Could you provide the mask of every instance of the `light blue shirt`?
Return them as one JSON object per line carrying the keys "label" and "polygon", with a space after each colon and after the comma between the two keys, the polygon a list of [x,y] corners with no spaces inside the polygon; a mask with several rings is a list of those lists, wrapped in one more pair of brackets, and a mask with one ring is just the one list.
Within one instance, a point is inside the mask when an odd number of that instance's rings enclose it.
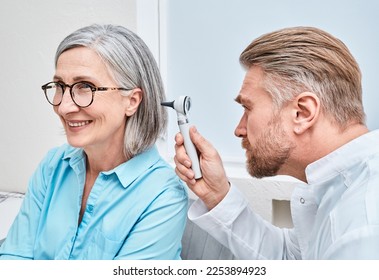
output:
{"label": "light blue shirt", "polygon": [[86,156],[82,149],[73,148],[67,144],[50,151],[41,163],[30,180],[29,187],[19,213],[9,231],[6,239],[0,248],[0,258],[7,259],[180,259],[182,233],[185,227],[187,207],[187,191],[173,170],[160,156],[155,147],[129,160],[110,171],[100,173],[94,184],[87,201],[87,205],[81,223],[78,224],[85,178]]}
{"label": "light blue shirt", "polygon": [[234,185],[222,202],[214,208],[208,212],[203,203],[199,200],[192,205],[189,212],[189,218],[207,231],[223,244],[231,249],[235,256],[242,259],[379,259],[379,129],[366,134],[350,142],[321,159],[311,164],[306,168],[307,184],[300,183],[294,190],[291,200],[291,210],[294,228],[290,229],[283,229],[275,227],[254,213],[250,207],[248,202]]}

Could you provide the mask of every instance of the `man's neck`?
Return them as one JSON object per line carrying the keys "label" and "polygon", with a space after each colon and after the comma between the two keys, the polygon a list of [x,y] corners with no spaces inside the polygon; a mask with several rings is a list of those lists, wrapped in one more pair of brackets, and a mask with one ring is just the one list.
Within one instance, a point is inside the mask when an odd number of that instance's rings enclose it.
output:
{"label": "man's neck", "polygon": [[296,148],[292,159],[289,159],[289,164],[284,168],[287,170],[281,170],[282,174],[290,175],[302,181],[307,182],[305,170],[308,165],[324,157],[351,141],[361,136],[369,131],[365,125],[359,124],[352,124],[343,129],[336,126],[330,123],[326,123],[314,128],[305,135],[301,136],[302,138],[297,141]]}

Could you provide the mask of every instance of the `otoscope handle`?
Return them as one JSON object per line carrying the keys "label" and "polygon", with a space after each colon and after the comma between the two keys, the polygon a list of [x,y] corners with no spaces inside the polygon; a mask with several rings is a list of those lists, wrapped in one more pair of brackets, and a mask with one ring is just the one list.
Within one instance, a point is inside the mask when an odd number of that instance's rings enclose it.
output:
{"label": "otoscope handle", "polygon": [[179,128],[182,135],[184,139],[184,145],[187,153],[190,158],[192,163],[191,167],[195,175],[195,179],[198,179],[202,177],[201,171],[200,168],[199,160],[196,149],[193,143],[190,138],[189,131],[190,124],[187,122],[188,123],[179,124]]}

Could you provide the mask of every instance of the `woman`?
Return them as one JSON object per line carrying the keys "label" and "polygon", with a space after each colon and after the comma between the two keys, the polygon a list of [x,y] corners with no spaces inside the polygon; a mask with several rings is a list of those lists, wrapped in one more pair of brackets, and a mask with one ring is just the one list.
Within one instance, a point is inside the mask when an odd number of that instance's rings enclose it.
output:
{"label": "woman", "polygon": [[53,81],[42,86],[45,96],[62,122],[68,143],[49,152],[32,176],[22,207],[0,250],[0,258],[9,259],[180,259],[181,237],[185,226],[187,205],[187,191],[170,166],[160,157],[154,144],[161,133],[165,130],[167,119],[165,110],[159,103],[165,99],[161,78],[153,56],[140,38],[125,28],[111,25],[92,25],[78,30],[64,39],[58,47],[55,59],[55,73]]}

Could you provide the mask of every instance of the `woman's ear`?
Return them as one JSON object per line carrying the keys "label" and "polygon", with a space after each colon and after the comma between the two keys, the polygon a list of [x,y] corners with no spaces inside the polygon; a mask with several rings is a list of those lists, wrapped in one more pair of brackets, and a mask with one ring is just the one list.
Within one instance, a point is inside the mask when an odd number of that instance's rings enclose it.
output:
{"label": "woman's ear", "polygon": [[313,126],[317,120],[319,116],[321,108],[320,107],[320,101],[319,97],[315,94],[311,92],[303,92],[296,97],[293,104],[293,129],[295,134],[301,134],[305,132],[305,131]]}
{"label": "woman's ear", "polygon": [[133,115],[137,110],[139,106],[142,101],[143,97],[143,93],[141,89],[140,88],[136,88],[132,90],[132,92],[128,95],[124,97],[127,98],[128,101],[126,105],[125,113],[128,117]]}

